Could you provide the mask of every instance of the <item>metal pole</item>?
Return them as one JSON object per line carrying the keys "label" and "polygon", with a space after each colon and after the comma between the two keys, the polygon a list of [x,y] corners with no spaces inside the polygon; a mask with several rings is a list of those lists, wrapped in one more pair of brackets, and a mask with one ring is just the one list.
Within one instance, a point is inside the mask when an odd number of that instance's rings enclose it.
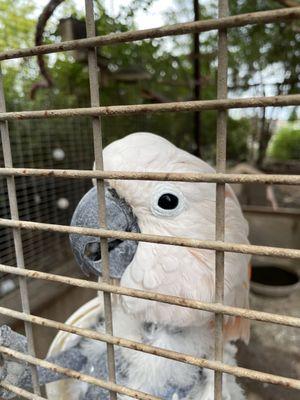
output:
{"label": "metal pole", "polygon": [[[292,388],[300,390],[300,380],[286,377],[226,364],[219,361],[215,361],[193,356],[175,351],[123,338],[113,336],[93,330],[83,328],[31,315],[24,314],[20,312],[0,307],[0,314],[12,316],[18,319],[30,321],[35,324],[48,327],[95,340],[112,343],[118,346],[177,361],[196,366],[226,373],[239,377],[248,378],[263,382],[281,385],[287,388]],[[126,394],[135,398],[140,398],[137,394],[144,394],[153,400],[153,396],[136,390],[88,376],[76,371],[77,379],[84,380],[83,376],[93,380],[88,383],[95,384],[105,388],[109,387],[113,390]],[[38,359],[3,346],[0,346],[0,352],[11,355],[21,360],[27,361],[31,360],[38,365],[47,368],[51,365],[50,369],[52,369],[59,373],[63,373],[70,370],[48,362],[47,361]],[[132,394],[120,391],[120,388],[130,390]],[[166,400],[160,398],[158,400]]]}
{"label": "metal pole", "polygon": [[[113,171],[87,170],[76,170],[70,169],[66,170],[60,169],[24,168],[0,168],[0,176],[38,176],[46,178],[53,177],[67,179],[90,179],[133,180],[166,181],[190,182],[231,183],[245,183],[287,185],[300,185],[300,175],[288,175],[266,174],[245,174],[201,173],[194,172],[194,173],[147,172]],[[291,209],[288,209],[291,214]]]}
{"label": "metal pole", "polygon": [[158,38],[175,35],[191,34],[195,32],[202,32],[220,29],[225,29],[256,24],[263,24],[275,22],[282,22],[288,20],[294,20],[300,17],[300,7],[288,8],[248,13],[229,17],[176,24],[157,28],[138,30],[139,31],[118,32],[92,38],[80,39],[22,49],[16,49],[0,52],[0,60],[4,60],[9,59],[25,57],[41,54],[46,54],[73,50],[78,49],[122,43],[148,39]]}
{"label": "metal pole", "polygon": [[[200,35],[197,31],[193,36],[194,46],[193,54],[194,80],[194,100],[201,100],[201,61],[200,56],[201,58],[200,49]],[[201,157],[202,132],[201,127],[201,111],[196,111],[194,114],[194,137],[196,145],[196,156]],[[198,21],[200,19],[200,15],[199,0],[193,0],[194,10],[194,21]]]}
{"label": "metal pole", "polygon": [[[211,303],[207,303],[196,300],[174,296],[148,291],[117,286],[101,282],[96,282],[75,278],[71,278],[67,276],[51,274],[27,269],[19,269],[6,265],[0,264],[0,272],[22,276],[25,276],[30,278],[44,280],[50,282],[56,282],[75,287],[92,289],[98,291],[110,292],[116,294],[154,301],[200,310],[211,312],[218,312],[227,315],[235,316],[263,322],[268,322],[281,325],[300,328],[300,317],[295,317],[252,310]],[[0,308],[0,315],[1,313],[1,306]]]}
{"label": "metal pole", "polygon": [[82,235],[92,236],[104,238],[114,238],[122,240],[131,240],[152,243],[166,244],[194,248],[199,248],[203,249],[246,254],[269,256],[294,259],[300,259],[300,250],[296,249],[275,247],[233,243],[229,242],[206,240],[201,240],[187,237],[169,236],[158,235],[101,229],[77,227],[28,221],[5,219],[0,217],[0,226],[30,230],[39,230],[47,232],[74,233]]}
{"label": "metal pole", "polygon": [[0,112],[0,121],[7,120],[37,119],[60,118],[70,117],[72,118],[86,116],[108,116],[133,115],[147,113],[180,112],[184,112],[202,110],[219,110],[243,108],[266,107],[279,107],[295,105],[300,105],[300,94],[287,95],[264,97],[256,97],[229,99],[207,100],[178,102],[151,104],[145,104],[123,105],[95,107],[83,108],[55,109],[11,112]]}
{"label": "metal pole", "polygon": [[[227,97],[227,82],[228,64],[227,41],[227,30],[219,30],[218,37],[218,66],[217,89],[217,99],[223,99]],[[217,132],[216,155],[216,169],[218,173],[226,173],[226,150],[227,128],[227,110],[219,110],[217,118]],[[217,241],[224,241],[225,231],[225,183],[216,183],[216,226],[215,237]],[[224,251],[216,251],[215,280],[215,303],[223,303],[224,299]],[[222,361],[223,359],[223,314],[215,314],[215,360]],[[222,400],[222,373],[216,370],[214,384],[214,396],[215,400]],[[220,18],[228,16],[229,12],[227,0],[219,0],[218,10]]]}
{"label": "metal pole", "polygon": [[[91,105],[93,107],[100,107],[99,82],[99,73],[96,48],[92,48],[88,50],[88,62],[90,89]],[[95,162],[95,170],[104,170],[103,160],[102,131],[100,117],[93,117],[92,122]],[[96,183],[98,199],[99,224],[101,229],[107,229],[106,224],[105,192],[104,187],[104,181],[97,178]],[[108,242],[107,238],[101,238],[100,247],[101,245],[102,271],[103,282],[111,283],[110,277],[109,264]],[[104,302],[105,324],[106,333],[113,335],[113,323],[111,297],[110,293],[104,292],[103,295]],[[85,0],[86,16],[86,23],[87,37],[92,37],[96,36],[95,22],[94,15],[93,0]],[[116,382],[115,377],[115,367],[114,348],[112,344],[107,343],[107,359],[109,380],[114,383]],[[110,391],[110,400],[117,400],[116,392]]]}
{"label": "metal pole", "polygon": [[[9,132],[7,121],[0,121],[0,125],[4,165],[9,168],[13,167],[12,155]],[[17,221],[19,220],[19,216],[15,180],[14,176],[9,177],[7,177],[7,186],[10,211],[12,220]],[[21,234],[21,230],[17,228],[13,228],[13,235],[16,259],[17,267],[22,269],[25,268],[24,259],[23,248]],[[23,313],[30,314],[30,309],[28,291],[26,277],[19,276],[18,277],[21,300]],[[24,322],[26,336],[27,340],[28,352],[31,356],[35,357],[35,351],[32,326],[30,322]],[[36,395],[41,395],[40,391],[36,367],[31,364],[31,369],[33,389]],[[6,108],[4,91],[1,67],[0,65],[0,112],[5,112]]]}

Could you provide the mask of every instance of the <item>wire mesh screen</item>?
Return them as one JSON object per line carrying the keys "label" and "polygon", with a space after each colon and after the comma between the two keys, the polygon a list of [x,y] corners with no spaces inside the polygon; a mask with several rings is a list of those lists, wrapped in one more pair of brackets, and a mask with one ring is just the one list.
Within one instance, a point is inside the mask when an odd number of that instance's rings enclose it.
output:
{"label": "wire mesh screen", "polygon": [[[0,268],[0,272],[18,276],[22,301],[22,313],[1,306],[0,313],[24,321],[28,343],[28,355],[0,345],[0,353],[28,362],[32,367],[33,394],[6,382],[0,383],[5,388],[26,398],[41,399],[36,366],[41,366],[56,372],[109,390],[111,399],[117,398],[117,393],[140,399],[158,399],[158,397],[117,384],[115,377],[115,345],[209,369],[214,371],[214,399],[222,400],[222,377],[224,373],[300,390],[300,380],[229,365],[223,362],[223,316],[227,315],[300,328],[300,318],[263,312],[224,305],[224,252],[281,257],[287,259],[300,259],[300,250],[286,248],[230,243],[224,241],[225,221],[224,211],[225,197],[225,183],[251,183],[296,185],[300,183],[300,176],[286,175],[256,175],[226,174],[226,153],[227,109],[235,108],[300,105],[300,95],[231,99],[227,99],[227,29],[250,24],[275,22],[300,18],[300,7],[228,17],[228,1],[219,1],[219,18],[141,31],[117,33],[104,36],[95,36],[95,25],[92,0],[86,0],[86,13],[87,39],[40,46],[28,49],[9,50],[0,54],[0,60],[78,49],[87,47],[91,101],[91,107],[72,109],[29,111],[6,112],[2,86],[0,102],[0,118],[4,164],[0,172],[7,180],[8,196],[3,185],[3,197],[8,199],[0,224],[7,232],[12,231],[13,238],[7,233],[6,243],[13,240],[16,259],[15,266],[8,254]],[[165,36],[207,31],[218,29],[218,73],[217,100],[100,107],[98,69],[95,47]],[[131,115],[167,112],[200,111],[198,110],[218,110],[216,174],[103,171],[101,116]],[[105,218],[104,179],[141,180],[195,182],[211,182],[216,184],[216,240],[204,240],[107,230]],[[216,271],[215,303],[209,303],[162,294],[116,286],[109,280],[108,238],[123,239],[212,250],[216,252]],[[113,336],[111,294],[125,295],[215,313],[215,360],[201,358]],[[28,299],[28,290],[26,278],[42,279],[80,287],[103,291],[106,328],[104,333],[78,327],[31,315]],[[41,242],[40,233],[73,233],[101,237],[101,253],[103,260],[103,280],[97,283],[49,273],[43,271],[33,271],[26,268],[34,251],[33,244],[37,239]],[[52,363],[35,357],[32,323],[106,342],[109,382]],[[89,186],[85,180],[96,179],[99,207],[99,229],[69,226],[70,211]],[[61,120],[87,116],[91,118],[96,171],[90,171],[90,148],[83,143],[81,128],[66,134],[54,143],[49,133],[49,119],[57,117]],[[23,157],[15,160],[14,147],[20,145],[18,138],[22,129],[28,129],[28,141],[18,153]],[[37,120],[39,134],[34,133],[33,125],[23,125],[22,120]],[[51,199],[52,210],[43,211],[44,197]],[[63,148],[71,142],[75,149],[69,156]],[[14,121],[9,134],[7,121]],[[30,201],[38,205],[29,210],[28,205]],[[66,161],[54,159],[62,157],[63,151],[66,155]],[[28,200],[24,201],[24,192],[30,193]],[[78,170],[78,157],[83,157]],[[54,118],[53,123],[57,132],[57,122]],[[53,245],[61,248],[62,242]],[[50,236],[45,239],[48,246]]]}
{"label": "wire mesh screen", "polygon": [[[24,121],[11,124],[10,131],[13,165],[17,167],[34,168],[50,168],[73,169],[77,168],[88,169],[92,164],[92,140],[89,121],[82,119],[69,120],[39,121]],[[58,180],[51,177],[46,180],[41,177],[18,177],[15,182],[19,214],[21,219],[29,221],[38,221],[48,223],[57,223],[70,224],[72,213],[76,205],[85,192],[91,187],[91,182],[83,180],[76,182],[72,180]],[[28,231],[23,234],[23,244],[25,264],[35,266],[44,271],[50,271],[54,268],[59,268],[63,262],[73,257],[69,251],[68,238],[64,235],[35,231]],[[0,251],[2,264],[16,265],[12,231],[2,227],[0,237]],[[2,179],[0,183],[1,207],[1,218],[9,218],[10,214],[6,182]],[[10,290],[14,290],[18,284],[6,275],[2,277],[0,295],[6,295]],[[0,166],[4,166],[3,152],[1,147]],[[62,245],[67,251],[61,252]]]}

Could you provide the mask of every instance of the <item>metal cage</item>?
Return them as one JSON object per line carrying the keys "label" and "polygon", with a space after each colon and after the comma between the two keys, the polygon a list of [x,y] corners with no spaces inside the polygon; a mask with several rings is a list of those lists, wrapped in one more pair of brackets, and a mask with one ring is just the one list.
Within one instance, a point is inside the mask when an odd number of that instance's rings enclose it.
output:
{"label": "metal cage", "polygon": [[[140,399],[154,400],[158,397],[115,384],[114,345],[121,346],[214,370],[215,376],[215,400],[222,400],[222,374],[226,373],[263,382],[276,384],[300,390],[300,380],[288,378],[230,365],[222,363],[223,341],[222,328],[224,315],[236,316],[276,324],[300,328],[300,318],[232,307],[223,305],[224,279],[224,251],[296,259],[300,259],[300,250],[224,242],[224,213],[225,183],[250,183],[295,185],[300,184],[300,176],[226,174],[226,153],[227,109],[239,108],[300,105],[300,95],[227,99],[227,86],[228,59],[227,54],[227,30],[251,24],[262,24],[292,20],[300,18],[300,7],[229,16],[228,0],[219,0],[219,15],[217,19],[190,22],[150,29],[108,34],[103,36],[95,36],[95,24],[92,0],[86,0],[86,16],[87,38],[23,49],[10,50],[0,53],[0,61],[78,49],[88,49],[91,107],[85,108],[34,111],[6,112],[2,80],[0,75],[0,126],[5,167],[0,169],[1,177],[6,177],[11,219],[0,219],[0,226],[12,229],[17,263],[17,267],[0,264],[0,272],[18,276],[22,303],[22,313],[0,306],[0,313],[24,321],[28,345],[28,355],[0,346],[0,352],[31,364],[34,394],[6,383],[0,383],[5,388],[27,399],[41,399],[36,370],[38,365],[104,388],[110,391],[111,399],[116,399],[117,393]],[[218,29],[218,61],[217,100],[140,105],[100,106],[96,47],[175,35],[205,32]],[[143,173],[103,171],[101,120],[102,115],[113,116],[146,113],[197,111],[202,110],[217,110],[217,174],[183,173]],[[105,224],[104,179],[115,179],[196,182],[212,182],[216,184],[216,233],[214,241],[123,232],[107,230]],[[115,286],[109,281],[109,271],[107,238],[117,238],[214,250],[216,251],[216,279],[215,302],[211,304],[189,299]],[[215,360],[202,359],[113,336],[111,293],[119,294],[196,309],[209,311],[215,313]],[[8,121],[27,119],[66,118],[76,116],[89,116],[92,120],[96,171],[73,170],[13,168]],[[96,179],[100,210],[100,229],[91,229],[19,220],[15,181],[16,176],[77,179]],[[25,268],[21,234],[22,230],[68,233],[76,232],[85,235],[101,237],[101,252],[103,256],[104,274],[102,282],[94,282],[32,270]],[[32,315],[29,308],[27,278],[40,279],[103,292],[106,324],[106,333],[100,333]],[[35,357],[32,323],[107,342],[109,381],[98,379],[59,366]]]}

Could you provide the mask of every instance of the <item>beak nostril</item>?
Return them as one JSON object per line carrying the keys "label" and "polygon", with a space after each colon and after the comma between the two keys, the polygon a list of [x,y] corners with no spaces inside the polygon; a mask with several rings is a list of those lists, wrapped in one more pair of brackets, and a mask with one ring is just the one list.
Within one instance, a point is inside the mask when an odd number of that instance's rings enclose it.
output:
{"label": "beak nostril", "polygon": [[122,243],[122,240],[118,239],[117,239],[110,241],[108,244],[108,250],[111,251],[115,248]]}
{"label": "beak nostril", "polygon": [[90,242],[92,243],[87,243],[84,250],[84,256],[90,260],[94,262],[102,260],[101,259],[101,254],[100,243],[98,242]]}
{"label": "beak nostril", "polygon": [[[101,252],[100,243],[98,242],[91,242],[86,244],[84,251],[84,257],[88,259],[93,262],[96,262],[101,260]],[[108,248],[109,252],[116,248],[121,242],[122,244],[122,240],[116,239],[108,242]]]}

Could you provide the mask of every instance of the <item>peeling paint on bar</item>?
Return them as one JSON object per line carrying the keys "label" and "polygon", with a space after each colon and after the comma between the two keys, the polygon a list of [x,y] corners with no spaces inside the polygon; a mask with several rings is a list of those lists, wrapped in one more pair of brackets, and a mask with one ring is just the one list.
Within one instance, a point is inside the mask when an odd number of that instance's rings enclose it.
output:
{"label": "peeling paint on bar", "polygon": [[[4,167],[13,168],[13,161],[10,136],[8,127],[8,123],[4,121],[0,121],[0,128]],[[14,176],[8,176],[6,179],[8,200],[10,215],[13,220],[19,220],[19,214],[15,181]],[[16,229],[13,229],[13,237],[16,262],[18,268],[24,268],[24,255],[22,239],[20,230]],[[30,315],[30,306],[28,292],[28,288],[26,280],[20,276],[19,279],[19,289],[20,293],[22,310]],[[31,355],[35,357],[35,348],[32,327],[29,323],[25,322],[25,333],[27,340],[28,350]],[[6,111],[6,106],[1,65],[0,66],[0,111]],[[34,392],[36,395],[40,395],[37,372],[35,366],[30,366],[32,383]]]}
{"label": "peeling paint on bar", "polygon": [[[166,349],[137,342],[88,329],[82,328],[40,317],[23,313],[2,307],[0,307],[0,313],[4,315],[8,315],[14,318],[30,321],[31,323],[60,330],[96,340],[139,351],[201,367],[244,378],[248,378],[268,383],[277,384],[282,386],[300,390],[300,380],[293,379],[244,368],[225,364],[219,361],[214,361],[196,357]],[[118,385],[112,382],[103,381],[74,371],[75,376],[69,375],[68,371],[73,371],[67,369],[40,359],[0,346],[0,352],[17,358],[55,371],[108,389],[120,393],[126,394],[126,391],[130,391],[130,396],[135,398],[157,400],[158,398]],[[88,381],[86,378],[94,380]]]}
{"label": "peeling paint on bar", "polygon": [[[228,50],[227,29],[218,30],[218,51],[217,57],[218,61],[217,76],[217,100],[227,99],[228,93],[227,85],[228,69]],[[226,173],[226,168],[227,129],[227,123],[228,117],[227,110],[219,109],[217,116],[216,149],[216,169],[217,173]],[[225,182],[217,182],[216,187],[215,226],[215,240],[224,242],[225,238]],[[224,261],[225,255],[224,251],[217,250],[215,254],[215,303],[224,303]],[[214,346],[214,360],[223,362],[223,348],[224,344],[223,329],[223,313],[215,313]],[[222,400],[222,390],[223,386],[222,381],[222,372],[215,370],[214,377],[214,400]],[[218,19],[228,16],[229,12],[228,0],[218,0]]]}
{"label": "peeling paint on bar", "polygon": [[[131,389],[124,386],[118,385],[112,382],[99,379],[93,377],[58,365],[14,350],[1,346],[0,347],[0,353],[2,353],[28,363],[32,365],[39,366],[43,367],[67,376],[68,377],[92,384],[114,392],[129,396],[130,397],[142,400],[162,400],[162,399],[143,392]],[[39,324],[43,326],[49,326],[49,324],[47,325],[47,320],[42,318],[30,316],[33,323],[38,323],[37,321],[43,320],[43,323]]]}
{"label": "peeling paint on bar", "polygon": [[[100,97],[99,76],[101,69],[98,65],[96,48],[92,47],[88,49],[88,70],[89,80],[90,98],[91,106],[100,107]],[[92,117],[93,142],[95,165],[95,169],[99,171],[104,170],[103,155],[102,132],[102,122],[100,116]],[[99,227],[103,229],[107,229],[106,222],[106,213],[105,196],[104,183],[103,179],[97,179],[96,184],[98,204],[98,213]],[[111,294],[108,292],[103,292],[104,313],[105,321],[105,332],[111,335],[113,334],[113,324],[112,307]],[[87,38],[95,37],[96,32],[93,0],[85,0],[86,24]],[[109,259],[108,242],[105,237],[100,244],[102,263],[102,280],[107,283],[110,283],[110,274]],[[115,360],[115,354],[113,344],[107,343],[107,363],[109,380],[116,383]],[[114,391],[110,391],[110,400],[117,400],[117,396]]]}
{"label": "peeling paint on bar", "polygon": [[0,61],[10,59],[60,52],[78,49],[130,42],[147,39],[159,38],[169,36],[211,31],[211,30],[224,29],[256,24],[262,24],[292,20],[300,17],[300,7],[293,7],[273,10],[249,13],[226,17],[218,19],[202,20],[195,22],[190,22],[177,24],[155,28],[142,30],[117,33],[113,33],[106,35],[89,38],[38,46],[22,49],[14,49],[5,51],[0,53]]}
{"label": "peeling paint on bar", "polygon": [[31,400],[48,400],[45,398],[27,391],[11,384],[4,381],[0,381],[0,387],[2,387],[8,391],[12,392],[21,397],[22,398],[28,399]]}
{"label": "peeling paint on bar", "polygon": [[171,245],[222,251],[247,254],[258,255],[272,256],[295,259],[300,259],[300,250],[294,249],[282,248],[244,244],[230,243],[226,242],[210,241],[181,237],[177,237],[128,232],[99,229],[77,227],[61,225],[43,223],[28,221],[13,220],[0,218],[0,226],[32,230],[38,230],[63,233],[76,233],[89,236],[108,238],[114,238],[124,240],[133,240],[152,243],[166,244]]}
{"label": "peeling paint on bar", "polygon": [[140,180],[163,181],[196,182],[209,182],[214,183],[221,182],[234,184],[239,183],[282,184],[287,185],[300,185],[300,175],[288,175],[266,174],[243,174],[209,173],[197,173],[193,172],[189,173],[151,172],[137,172],[117,171],[83,170],[73,170],[69,169],[65,170],[55,169],[46,169],[16,168],[0,168],[0,176],[37,176],[80,179],[98,179],[127,180]]}
{"label": "peeling paint on bar", "polygon": [[42,272],[35,270],[23,269],[21,270],[11,266],[0,264],[0,271],[6,273],[24,276],[30,278],[62,283],[76,287],[86,288],[122,295],[155,301],[195,309],[211,312],[218,312],[227,315],[240,317],[263,322],[268,322],[287,326],[300,328],[300,318],[248,309],[239,308],[215,303],[208,303],[197,300],[174,296],[148,291],[128,288],[111,284],[107,284],[103,282],[94,282],[82,279],[74,278]]}
{"label": "peeling paint on bar", "polygon": [[131,115],[147,113],[178,112],[186,112],[202,110],[216,110],[240,108],[265,107],[278,107],[295,105],[300,105],[300,94],[295,94],[291,95],[285,95],[265,97],[257,97],[230,99],[206,100],[178,102],[151,104],[122,105],[112,106],[106,106],[83,108],[75,108],[48,110],[5,112],[0,113],[0,121],[4,121],[30,119],[57,118],[72,117],[81,117],[88,116],[92,117],[99,116],[108,116]]}
{"label": "peeling paint on bar", "polygon": [[[27,362],[33,366],[39,365],[70,377],[103,387],[110,391],[112,399],[116,399],[116,393],[143,400],[160,400],[157,397],[118,385],[113,382],[114,378],[113,345],[121,346],[214,370],[216,378],[215,393],[215,400],[222,400],[222,374],[226,373],[263,382],[277,384],[290,388],[300,389],[300,380],[292,379],[229,365],[222,363],[222,326],[223,314],[300,328],[300,318],[222,305],[224,252],[233,252],[296,259],[300,259],[300,250],[224,242],[224,183],[251,183],[295,185],[300,184],[300,176],[255,174],[249,175],[225,173],[226,151],[226,110],[238,108],[300,106],[300,94],[275,96],[228,99],[226,79],[227,71],[226,29],[255,24],[262,24],[294,20],[300,17],[300,7],[278,9],[232,16],[228,16],[228,0],[219,0],[219,18],[178,24],[143,30],[113,33],[101,36],[95,36],[94,27],[93,0],[85,0],[88,38],[21,49],[12,49],[0,53],[0,60],[11,59],[85,48],[89,48],[89,71],[91,94],[91,107],[66,109],[10,112],[6,112],[2,88],[0,120],[4,149],[8,158],[4,168],[0,168],[0,176],[7,178],[10,191],[9,199],[13,207],[12,220],[0,218],[0,226],[11,227],[16,237],[16,254],[22,262],[21,229],[66,233],[76,233],[103,238],[102,243],[104,247],[107,238],[129,239],[139,241],[215,250],[217,255],[216,294],[215,303],[206,303],[195,300],[117,286],[108,282],[94,282],[25,269],[23,263],[18,263],[21,268],[0,264],[0,271],[20,276],[21,285],[26,286],[26,278],[39,279],[103,291],[106,302],[105,318],[110,326],[111,314],[110,293],[129,296],[216,313],[216,361],[207,360],[159,348],[113,336],[112,329],[103,334],[95,331],[72,326],[32,315],[26,305],[22,312],[0,307],[0,313],[23,320],[29,330],[32,323],[106,342],[108,346],[110,381],[105,381],[67,369],[34,357],[32,335],[29,331],[29,345],[32,356],[0,346],[0,352]],[[84,228],[25,221],[20,221],[15,197],[14,178],[19,176],[38,176],[62,178],[98,179],[99,198],[103,200],[102,188],[104,179],[146,180],[192,182],[211,182],[217,184],[216,241],[207,241],[182,237],[173,237],[107,230],[104,223],[105,211],[100,214],[102,229]],[[110,106],[100,106],[98,75],[95,47],[130,42],[147,39],[211,31],[219,30],[219,50],[218,99],[154,104],[141,104]],[[177,112],[192,112],[203,110],[218,110],[217,174],[193,173],[136,172],[102,171],[102,154],[100,116],[134,115],[148,113]],[[97,167],[96,171],[14,168],[10,162],[11,154],[6,121],[32,119],[63,118],[92,117]],[[43,399],[38,393],[37,382],[35,378],[35,395],[8,383],[0,382],[0,386],[25,398],[37,400]],[[23,300],[28,301],[28,296],[23,286]],[[248,207],[247,211],[254,211]]]}

